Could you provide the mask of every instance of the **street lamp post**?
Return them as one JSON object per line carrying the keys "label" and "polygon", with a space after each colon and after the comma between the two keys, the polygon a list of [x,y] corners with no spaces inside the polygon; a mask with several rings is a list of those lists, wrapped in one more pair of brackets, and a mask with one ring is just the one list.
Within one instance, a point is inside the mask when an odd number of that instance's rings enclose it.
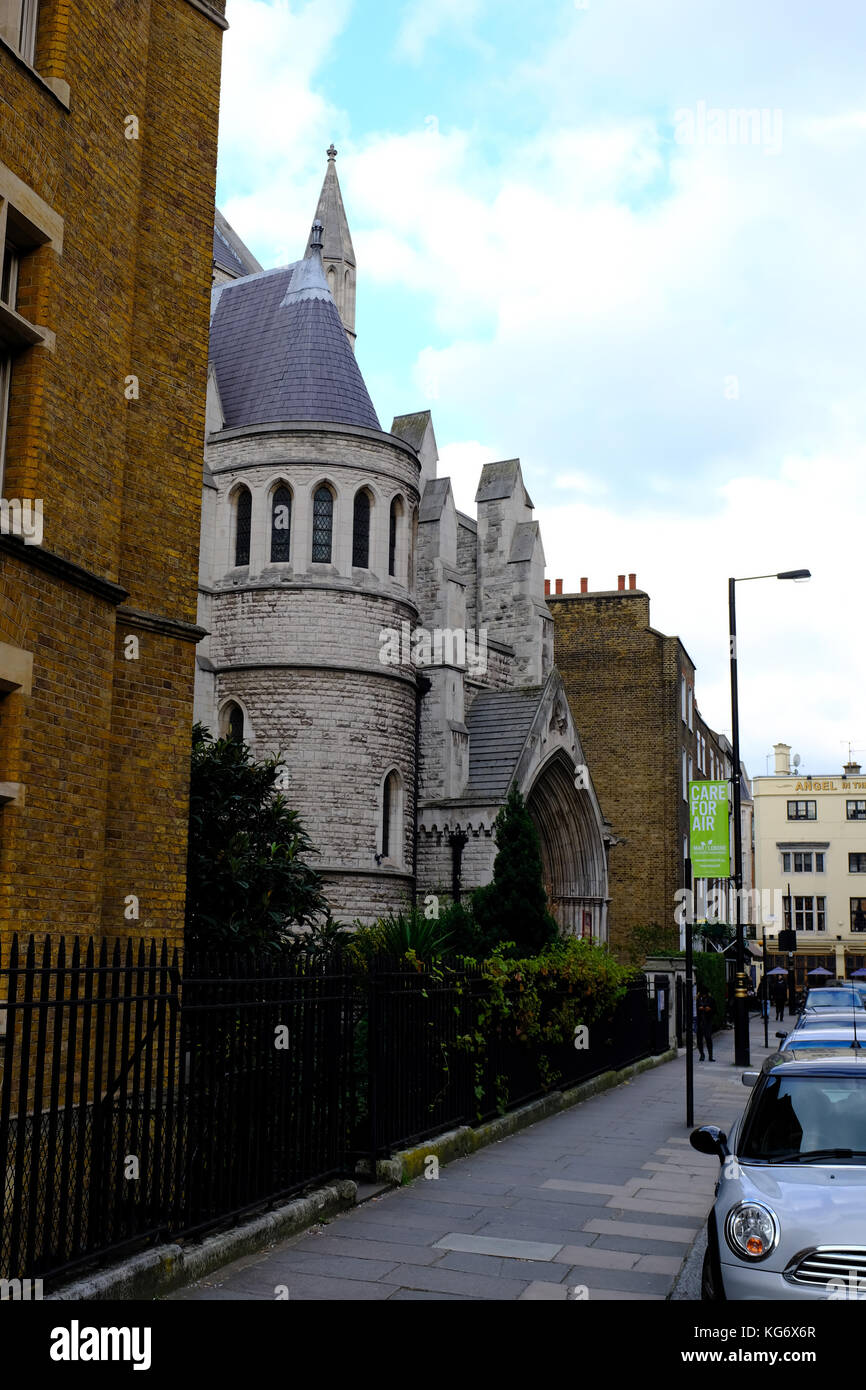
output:
{"label": "street lamp post", "polygon": [[732,727],[734,850],[735,921],[736,927],[736,982],[734,1006],[734,1043],[735,1065],[747,1067],[750,1062],[750,1055],[745,962],[745,941],[742,917],[741,891],[742,885],[742,843],[739,727],[735,589],[736,583],[759,579],[802,580],[811,578],[810,570],[803,569],[772,574],[728,579],[730,664]]}

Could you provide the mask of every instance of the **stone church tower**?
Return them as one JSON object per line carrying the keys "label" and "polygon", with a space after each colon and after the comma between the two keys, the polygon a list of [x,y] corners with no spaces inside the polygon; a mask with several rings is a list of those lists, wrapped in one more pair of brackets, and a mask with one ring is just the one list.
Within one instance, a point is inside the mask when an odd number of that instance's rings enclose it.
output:
{"label": "stone church tower", "polygon": [[437,477],[438,452],[429,411],[399,416],[383,431],[354,356],[355,257],[336,173],[333,145],[305,258],[287,267],[261,271],[223,218],[212,301],[209,396],[202,518],[199,623],[210,635],[198,646],[196,715],[216,732],[244,738],[257,754],[279,752],[288,766],[287,794],[317,847],[327,895],[336,918],[369,920],[432,894],[456,896],[490,880],[495,852],[493,823],[512,783],[517,783],[539,830],[548,895],[563,930],[606,937],[608,828],[598,805],[552,652],[552,619],[544,601],[544,556],[538,524],[516,458],[484,467],[477,495],[477,520],[456,511],[449,479]]}

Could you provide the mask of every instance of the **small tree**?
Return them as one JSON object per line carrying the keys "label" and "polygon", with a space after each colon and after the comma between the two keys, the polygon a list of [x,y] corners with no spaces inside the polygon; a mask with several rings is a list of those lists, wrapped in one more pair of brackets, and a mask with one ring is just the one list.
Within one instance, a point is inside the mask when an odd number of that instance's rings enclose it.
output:
{"label": "small tree", "polygon": [[187,943],[193,947],[245,950],[261,949],[280,950],[287,942],[290,927],[310,925],[328,911],[320,877],[304,860],[315,852],[297,813],[275,788],[282,762],[275,756],[256,763],[246,745],[226,737],[215,741],[199,723],[193,728],[186,914]]}
{"label": "small tree", "polygon": [[473,914],[484,941],[491,946],[502,941],[513,941],[519,953],[539,953],[558,936],[557,924],[549,911],[543,880],[539,835],[518,789],[512,785],[506,802],[497,815],[494,829],[497,848],[492,883],[476,890],[472,900]]}

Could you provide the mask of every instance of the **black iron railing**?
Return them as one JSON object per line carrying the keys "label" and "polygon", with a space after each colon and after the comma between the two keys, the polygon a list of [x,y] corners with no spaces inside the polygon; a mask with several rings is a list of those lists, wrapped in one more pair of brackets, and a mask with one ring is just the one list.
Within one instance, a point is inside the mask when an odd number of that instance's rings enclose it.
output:
{"label": "black iron railing", "polygon": [[[592,1027],[587,1048],[524,1035],[489,1005],[489,984],[479,970],[453,965],[434,970],[380,958],[365,972],[339,958],[189,957],[183,962],[164,944],[13,940],[7,958],[0,960],[0,1279],[43,1278],[48,1286],[89,1265],[164,1239],[190,1237],[321,1182],[460,1124],[474,1124],[555,1088],[564,1088],[658,1050],[661,1028],[650,1014],[645,983],[629,989],[610,1017]],[[564,999],[552,990],[543,1007],[551,1018]]]}

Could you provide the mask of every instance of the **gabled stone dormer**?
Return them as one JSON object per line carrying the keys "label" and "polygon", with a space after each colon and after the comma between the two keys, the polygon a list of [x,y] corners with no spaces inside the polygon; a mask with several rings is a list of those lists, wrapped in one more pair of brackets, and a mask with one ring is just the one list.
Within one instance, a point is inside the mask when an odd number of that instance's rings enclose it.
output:
{"label": "gabled stone dormer", "polygon": [[544,600],[544,554],[538,523],[533,520],[533,504],[523,484],[519,458],[484,465],[476,497],[478,518],[477,525],[478,625],[487,628],[489,638],[515,647],[514,685],[518,686],[540,686],[552,666],[552,620]]}

